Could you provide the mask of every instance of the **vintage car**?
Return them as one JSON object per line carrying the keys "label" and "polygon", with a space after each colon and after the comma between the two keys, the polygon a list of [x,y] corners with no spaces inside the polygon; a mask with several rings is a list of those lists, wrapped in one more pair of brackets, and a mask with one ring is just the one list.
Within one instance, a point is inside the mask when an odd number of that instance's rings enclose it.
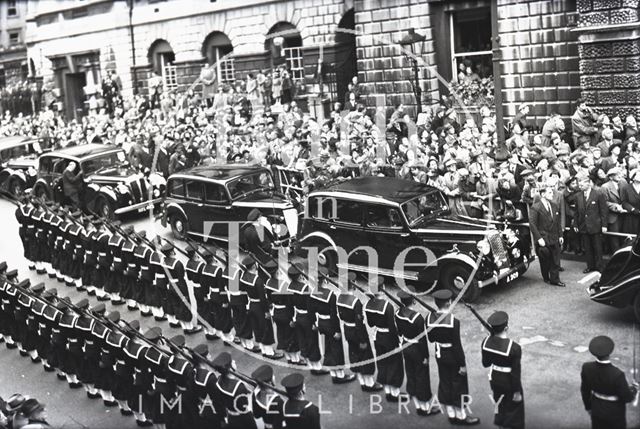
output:
{"label": "vintage car", "polygon": [[599,279],[588,287],[588,291],[590,299],[596,302],[620,308],[624,308],[628,306],[633,306],[634,313],[637,320],[640,321],[640,236],[636,236],[631,245],[622,248],[615,252],[604,268]]}
{"label": "vintage car", "polygon": [[0,139],[0,189],[13,195],[18,196],[22,194],[24,190],[32,187],[36,180],[37,174],[37,161],[40,150],[37,139],[34,139],[22,136],[13,136]]}
{"label": "vintage car", "polygon": [[[423,290],[441,286],[448,287],[459,293],[473,274],[464,298],[471,301],[479,296],[481,288],[500,282],[509,283],[523,274],[533,259],[529,228],[524,224],[509,224],[451,215],[445,197],[439,190],[421,183],[386,177],[360,177],[309,193],[298,241],[298,252],[309,252],[310,248],[318,253],[318,261],[332,269],[342,269],[394,278],[401,278],[414,283]],[[371,254],[370,248],[376,253],[377,261],[371,259]]]}
{"label": "vintage car", "polygon": [[230,164],[222,165],[200,166],[171,175],[168,180],[162,222],[163,226],[170,225],[174,236],[181,239],[188,235],[195,236],[205,239],[228,240],[228,222],[246,222],[249,212],[256,207],[270,221],[279,241],[284,242],[296,236],[298,225],[299,209],[275,187],[272,172],[264,167],[249,165]]}
{"label": "vintage car", "polygon": [[161,201],[165,190],[166,182],[162,176],[155,173],[147,174],[139,172],[128,164],[124,151],[120,148],[112,145],[90,143],[49,152],[40,156],[38,163],[38,175],[32,191],[36,197],[43,197],[60,202],[66,202],[62,187],[62,175],[69,163],[74,160],[83,172],[85,185],[81,199],[84,205],[81,209],[109,218],[128,212],[141,212],[151,209]]}

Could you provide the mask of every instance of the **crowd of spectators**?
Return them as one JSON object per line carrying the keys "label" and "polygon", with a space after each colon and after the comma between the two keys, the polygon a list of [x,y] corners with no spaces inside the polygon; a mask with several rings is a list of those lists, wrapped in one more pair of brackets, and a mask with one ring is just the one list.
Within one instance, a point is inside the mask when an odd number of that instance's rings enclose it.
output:
{"label": "crowd of spectators", "polygon": [[[637,234],[640,224],[640,144],[636,141],[638,130],[636,119],[631,115],[610,117],[596,112],[580,99],[568,125],[559,115],[551,114],[539,134],[534,132],[533,121],[528,118],[530,106],[524,104],[506,128],[506,141],[499,142],[495,115],[489,107],[482,107],[477,117],[466,116],[446,98],[413,121],[404,105],[399,105],[391,112],[365,107],[361,86],[354,76],[343,102],[336,102],[322,121],[310,115],[299,100],[275,79],[290,79],[286,69],[250,76],[234,85],[218,85],[215,92],[204,97],[200,91],[191,90],[178,94],[153,87],[151,96],[139,95],[106,105],[77,120],[66,120],[48,107],[33,116],[5,114],[0,123],[0,135],[25,135],[37,137],[41,150],[94,142],[113,144],[122,147],[127,153],[131,164],[143,170],[156,169],[166,176],[199,164],[226,163],[255,163],[283,168],[299,173],[291,177],[303,193],[336,180],[368,175],[395,176],[432,185],[444,193],[454,214],[479,218],[526,218],[527,208],[538,198],[541,187],[554,186],[561,201],[569,237],[564,243],[567,249],[581,254],[580,240],[570,238],[578,229],[572,195],[583,190],[580,184],[585,179],[605,192],[609,209],[610,231]],[[618,249],[624,237],[612,237],[609,250]],[[157,162],[153,165],[154,153],[158,151]]]}

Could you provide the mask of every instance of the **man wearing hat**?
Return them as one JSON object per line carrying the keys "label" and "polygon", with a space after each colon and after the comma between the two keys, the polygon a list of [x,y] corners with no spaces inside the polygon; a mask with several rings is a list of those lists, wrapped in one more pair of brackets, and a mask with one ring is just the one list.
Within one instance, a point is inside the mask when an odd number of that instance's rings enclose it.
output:
{"label": "man wearing hat", "polygon": [[562,226],[561,213],[554,201],[554,189],[550,186],[545,186],[541,193],[541,198],[532,205],[529,215],[531,232],[533,236],[537,253],[540,260],[540,268],[544,282],[556,286],[564,287],[566,285],[559,280],[560,262],[560,255],[564,238]]}
{"label": "man wearing hat", "polygon": [[20,415],[24,417],[23,421],[20,423],[17,422],[19,416],[15,416],[12,427],[23,429],[44,429],[53,427],[46,422],[46,415],[45,406],[33,398],[25,400],[20,409]]}
{"label": "man wearing hat", "polygon": [[[608,209],[607,227],[609,232],[621,232],[623,215],[626,211],[622,205],[620,194],[621,187],[627,183],[622,178],[622,171],[617,167],[613,167],[607,171],[607,175],[608,181],[603,184],[601,188],[606,198]],[[622,238],[612,235],[607,237],[609,250],[612,254],[620,248],[622,244]]]}
{"label": "man wearing hat", "polygon": [[416,406],[417,415],[426,416],[437,414],[440,410],[431,408],[432,392],[430,382],[429,357],[428,342],[425,330],[425,319],[417,310],[413,293],[410,289],[400,291],[397,295],[403,306],[396,311],[395,316],[398,333],[402,341],[405,370],[407,382],[406,387],[407,392],[412,398]]}
{"label": "man wearing hat", "polygon": [[287,398],[284,402],[282,409],[286,429],[320,429],[321,427],[319,408],[305,398],[305,392],[304,375],[297,373],[293,373],[284,377],[281,382],[287,393]]}
{"label": "man wearing hat", "polygon": [[633,401],[638,392],[639,385],[635,381],[630,387],[627,381],[624,372],[611,363],[611,357],[614,347],[614,341],[607,336],[596,336],[589,342],[589,351],[596,357],[596,361],[584,363],[581,372],[581,394],[585,408],[590,415],[593,429],[611,429],[615,428],[622,429],[626,428],[626,403]]}
{"label": "man wearing hat", "polygon": [[600,167],[607,173],[612,168],[621,166],[620,162],[620,155],[622,147],[621,143],[618,142],[611,145],[609,149],[609,155],[603,158],[600,162]]}
{"label": "man wearing hat", "polygon": [[445,406],[450,423],[456,425],[474,425],[480,423],[480,419],[467,415],[467,407],[462,406],[463,398],[469,394],[465,356],[460,337],[460,321],[453,316],[450,307],[453,296],[452,290],[447,289],[440,289],[432,294],[438,311],[427,316],[426,323],[428,340],[434,344],[439,377],[438,400]]}
{"label": "man wearing hat", "polygon": [[226,429],[258,429],[252,412],[250,398],[251,392],[247,385],[236,377],[233,373],[235,369],[235,363],[230,354],[226,352],[222,352],[213,360],[212,364],[220,374],[216,384],[221,401],[221,405],[226,409]]}
{"label": "man wearing hat", "polygon": [[256,420],[262,420],[265,429],[282,429],[284,416],[282,415],[284,400],[269,387],[275,383],[272,367],[266,364],[260,366],[251,374],[251,378],[258,382],[252,393],[252,409]]}
{"label": "man wearing hat", "polygon": [[496,311],[486,320],[492,331],[491,335],[484,339],[481,347],[482,363],[484,367],[489,368],[490,387],[493,393],[493,400],[496,405],[495,411],[494,424],[502,428],[525,428],[523,392],[521,381],[521,346],[507,337],[508,323],[508,314],[502,311]]}
{"label": "man wearing hat", "polygon": [[[398,402],[401,388],[404,378],[404,370],[401,351],[397,350],[400,344],[396,325],[393,306],[383,296],[384,278],[380,276],[375,279],[377,283],[377,293],[364,305],[364,312],[367,325],[374,331],[374,340],[377,368],[377,381],[384,386],[387,402]],[[377,356],[388,354],[384,359],[378,359]]]}

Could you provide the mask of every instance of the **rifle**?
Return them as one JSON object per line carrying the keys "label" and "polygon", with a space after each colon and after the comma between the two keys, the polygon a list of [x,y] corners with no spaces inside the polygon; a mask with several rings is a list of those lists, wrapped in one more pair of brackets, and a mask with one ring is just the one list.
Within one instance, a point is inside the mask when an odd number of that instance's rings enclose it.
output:
{"label": "rifle", "polygon": [[0,194],[8,199],[8,201],[15,205],[19,207],[21,203],[21,201],[17,198],[14,195],[2,190],[0,190]]}
{"label": "rifle", "polygon": [[172,247],[182,254],[187,257],[189,257],[188,253],[184,250],[181,248],[176,246],[171,242],[167,239],[164,238],[160,236],[156,236],[162,241],[164,241],[174,246]]}
{"label": "rifle", "polygon": [[475,308],[469,304],[463,301],[462,300],[463,305],[465,305],[480,322],[483,326],[484,328],[488,330],[490,334],[493,334],[493,330],[486,320],[483,319],[481,315],[477,312]]}
{"label": "rifle", "polygon": [[[214,252],[212,252],[204,247],[199,247],[202,249],[206,250],[209,254],[220,262],[225,265],[227,265],[227,261],[220,257]],[[189,246],[195,250],[204,260],[205,256],[197,250],[196,251],[197,244],[194,244],[193,240],[192,240],[185,236],[185,240]]]}

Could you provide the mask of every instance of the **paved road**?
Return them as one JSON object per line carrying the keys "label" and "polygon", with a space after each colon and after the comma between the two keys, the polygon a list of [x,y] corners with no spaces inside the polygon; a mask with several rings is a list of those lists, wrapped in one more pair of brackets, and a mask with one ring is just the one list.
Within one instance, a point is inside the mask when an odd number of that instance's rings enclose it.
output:
{"label": "paved road", "polygon": [[[633,315],[631,310],[621,311],[593,303],[587,298],[584,286],[577,283],[582,277],[582,263],[566,261],[563,278],[568,288],[555,288],[541,283],[537,265],[533,265],[523,278],[506,287],[495,287],[484,291],[476,307],[485,318],[494,310],[506,310],[511,316],[510,336],[524,345],[522,367],[527,426],[531,428],[583,428],[589,425],[588,415],[584,412],[579,393],[579,375],[581,364],[591,358],[586,348],[591,337],[598,334],[607,334],[615,340],[614,363],[627,370],[632,366],[632,329]],[[43,372],[41,366],[32,364],[28,358],[21,358],[17,352],[0,347],[0,396],[5,397],[17,391],[46,401],[50,422],[60,428],[136,428],[133,418],[120,416],[117,410],[104,408],[100,401],[86,399],[84,389],[73,390],[50,373]],[[329,376],[311,378],[307,388],[310,399],[319,404],[325,413],[322,417],[323,427],[332,429],[351,428],[386,429],[400,424],[404,428],[445,427],[449,425],[444,416],[420,418],[383,401],[380,411],[377,397],[364,395],[356,384],[341,386],[332,385]],[[473,413],[482,419],[481,427],[492,427],[493,411],[486,371],[481,367],[479,347],[484,334],[481,326],[465,308],[456,308],[455,313],[462,321],[462,341],[466,353]],[[61,295],[67,294],[77,300],[85,296],[75,290],[28,271],[24,262],[12,205],[0,200],[0,260],[6,260],[10,267],[19,269],[22,278],[30,277],[33,283],[43,281],[50,287],[57,287]],[[240,369],[249,372],[262,362],[239,351],[225,347],[218,341],[209,343],[214,353],[231,349]],[[150,232],[154,229],[168,237],[170,233],[158,224],[152,225],[146,217],[126,220]],[[640,428],[640,408],[628,407],[629,428]],[[140,315],[121,306],[117,308],[127,320],[139,319]],[[159,322],[167,336],[179,334],[165,322]],[[206,340],[202,334],[187,338],[190,346]],[[144,328],[157,324],[153,319],[142,318],[141,323]],[[437,374],[434,363],[432,369],[432,389],[436,390]],[[290,368],[276,368],[276,379],[280,379]],[[90,298],[92,305],[98,302]]]}

